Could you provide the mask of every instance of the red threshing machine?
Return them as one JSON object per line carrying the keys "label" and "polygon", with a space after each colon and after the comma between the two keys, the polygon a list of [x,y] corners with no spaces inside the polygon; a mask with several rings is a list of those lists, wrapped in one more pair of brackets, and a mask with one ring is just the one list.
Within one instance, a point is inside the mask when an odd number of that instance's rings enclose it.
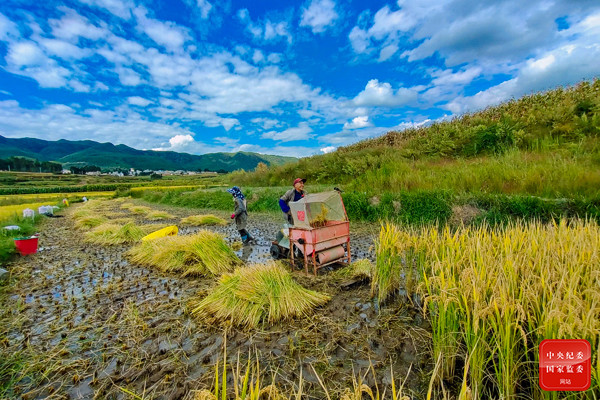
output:
{"label": "red threshing machine", "polygon": [[274,258],[290,257],[293,264],[298,259],[303,259],[306,274],[311,264],[315,276],[319,268],[335,263],[351,263],[350,248],[349,222],[340,192],[334,191],[320,193],[306,195],[298,201],[289,204],[294,222],[293,226],[283,229],[278,235],[277,240],[272,243],[271,253]]}

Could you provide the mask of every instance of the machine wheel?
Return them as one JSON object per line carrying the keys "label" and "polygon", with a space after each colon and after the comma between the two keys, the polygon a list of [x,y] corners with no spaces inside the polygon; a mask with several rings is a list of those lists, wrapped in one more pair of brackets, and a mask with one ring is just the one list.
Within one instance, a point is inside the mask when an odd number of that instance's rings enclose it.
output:
{"label": "machine wheel", "polygon": [[281,250],[279,246],[276,244],[272,244],[270,248],[270,253],[273,259],[276,260],[282,258]]}

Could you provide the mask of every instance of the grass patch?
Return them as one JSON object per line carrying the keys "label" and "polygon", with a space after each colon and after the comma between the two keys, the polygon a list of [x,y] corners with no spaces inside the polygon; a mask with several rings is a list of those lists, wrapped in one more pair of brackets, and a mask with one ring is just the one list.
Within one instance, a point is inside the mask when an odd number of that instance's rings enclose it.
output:
{"label": "grass patch", "polygon": [[177,273],[184,275],[193,275],[218,276],[225,272],[233,271],[234,267],[242,264],[233,251],[225,242],[223,236],[217,233],[203,230],[193,235],[165,237],[139,243],[127,253],[132,262],[155,267],[164,272]]}
{"label": "grass patch", "polygon": [[191,312],[202,318],[213,318],[218,321],[229,321],[234,325],[252,328],[258,327],[262,323],[272,324],[295,317],[308,316],[315,307],[325,304],[331,297],[305,288],[293,280],[290,273],[280,264],[274,262],[269,264],[238,268],[232,273],[223,275],[218,284]]}
{"label": "grass patch", "polygon": [[226,225],[227,221],[219,217],[215,216],[211,214],[205,215],[194,215],[186,217],[181,219],[180,223],[183,225],[196,226],[201,226],[205,225],[209,226],[214,225]]}
{"label": "grass patch", "polygon": [[85,241],[96,244],[105,245],[113,245],[136,242],[138,241],[147,234],[144,230],[132,223],[128,223],[124,225],[120,225],[112,223],[105,223],[98,226],[85,234]]}

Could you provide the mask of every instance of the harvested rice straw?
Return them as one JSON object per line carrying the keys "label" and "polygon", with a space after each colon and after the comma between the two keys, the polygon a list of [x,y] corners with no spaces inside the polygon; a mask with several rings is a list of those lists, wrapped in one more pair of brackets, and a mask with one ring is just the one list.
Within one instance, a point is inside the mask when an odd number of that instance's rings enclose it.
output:
{"label": "harvested rice straw", "polygon": [[294,281],[288,271],[278,263],[274,262],[265,265],[259,264],[236,269],[233,273],[223,275],[214,290],[193,309],[192,313],[204,318],[211,316],[217,320],[224,321],[229,320],[235,325],[253,328],[258,326],[262,323],[274,323],[295,317],[309,315],[313,308],[324,304],[331,298],[327,295],[306,289]]}
{"label": "harvested rice straw", "polygon": [[229,272],[242,263],[237,257],[233,251],[226,243],[222,235],[209,231],[203,230],[193,235],[165,237],[139,243],[127,253],[132,262],[153,266],[165,272],[174,272],[186,275],[200,275],[217,276],[225,272]]}
{"label": "harvested rice straw", "polygon": [[92,243],[106,245],[113,245],[138,241],[145,235],[144,231],[132,223],[129,223],[121,226],[116,224],[106,223],[95,228],[91,231],[86,233],[85,237],[85,241]]}

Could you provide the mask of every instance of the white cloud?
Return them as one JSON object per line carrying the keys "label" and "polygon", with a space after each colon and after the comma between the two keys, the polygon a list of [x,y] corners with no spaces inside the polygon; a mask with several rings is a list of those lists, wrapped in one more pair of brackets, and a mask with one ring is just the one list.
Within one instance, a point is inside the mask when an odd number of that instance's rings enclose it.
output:
{"label": "white cloud", "polygon": [[497,104],[515,97],[519,97],[532,92],[549,89],[556,86],[569,84],[585,79],[591,79],[598,76],[598,59],[600,59],[600,41],[582,46],[567,45],[544,54],[538,58],[530,60],[522,64],[515,78],[503,82],[497,85],[482,91],[473,96],[459,97],[447,104],[446,108],[454,113],[461,113],[473,111]]}
{"label": "white cloud", "polygon": [[301,122],[298,126],[293,128],[289,128],[281,132],[271,131],[263,133],[261,137],[264,139],[269,139],[284,142],[300,140],[308,140],[316,135],[310,133],[313,131],[306,122]]}
{"label": "white cloud", "polygon": [[252,123],[260,125],[263,129],[267,130],[279,125],[279,121],[274,119],[266,118],[254,118],[250,120]]}
{"label": "white cloud", "polygon": [[90,5],[105,9],[107,10],[116,16],[125,19],[131,19],[131,11],[134,7],[133,1],[129,0],[78,0],[81,2]]}
{"label": "white cloud", "polygon": [[126,86],[135,86],[140,85],[143,81],[138,73],[129,68],[118,66],[115,69],[115,71],[118,75],[121,83]]}
{"label": "white cloud", "polygon": [[12,43],[9,49],[7,58],[8,62],[18,67],[29,65],[40,65],[46,63],[47,58],[41,49],[33,42],[15,42],[17,43]]}
{"label": "white cloud", "polygon": [[263,61],[265,57],[264,56],[261,50],[256,49],[254,52],[252,59],[255,65]]}
{"label": "white cloud", "polygon": [[358,106],[372,107],[376,106],[383,107],[390,107],[390,108],[402,106],[417,100],[417,92],[413,90],[405,88],[398,88],[397,90],[393,90],[390,84],[386,82],[380,83],[376,78],[368,82],[364,90],[361,92],[354,98],[353,103]]}
{"label": "white cloud", "polygon": [[369,117],[367,116],[360,116],[353,118],[352,122],[346,123],[344,124],[343,128],[348,130],[365,128],[366,127],[372,126],[372,125],[369,121]]}
{"label": "white cloud", "polygon": [[281,62],[282,61],[282,57],[280,54],[276,53],[272,53],[268,55],[267,59],[270,63],[275,64],[277,64]]}
{"label": "white cloud", "polygon": [[56,140],[67,137],[73,139],[82,140],[86,139],[117,144],[124,144],[137,148],[150,148],[159,147],[162,142],[178,135],[193,135],[189,130],[180,127],[159,122],[153,122],[143,119],[140,115],[125,108],[121,111],[93,109],[89,109],[79,112],[70,107],[58,104],[32,110],[20,107],[16,101],[0,101],[0,132],[9,137],[31,137],[49,140]]}
{"label": "white cloud", "polygon": [[320,151],[325,154],[332,152],[336,150],[336,147],[334,146],[326,146],[328,147],[321,148]]}
{"label": "white cloud", "polygon": [[283,21],[275,22],[268,19],[262,22],[253,22],[247,9],[240,9],[237,13],[238,18],[244,23],[246,24],[246,30],[252,35],[255,40],[268,42],[273,41],[277,41],[282,39],[286,39],[288,43],[292,43],[292,35],[290,34],[287,21]]}
{"label": "white cloud", "polygon": [[55,37],[76,43],[80,37],[92,40],[97,40],[107,36],[110,33],[103,22],[101,27],[91,24],[87,18],[83,17],[71,9],[63,8],[61,9],[66,13],[60,20],[54,19],[49,20],[49,23],[52,29],[52,33]]}
{"label": "white cloud", "polygon": [[302,18],[300,22],[300,26],[308,26],[312,28],[313,33],[323,33],[328,27],[333,26],[333,24],[339,17],[335,9],[335,2],[332,0],[311,0],[309,7],[304,9],[302,14]]}
{"label": "white cloud", "polygon": [[203,19],[207,19],[209,14],[209,13],[213,7],[211,3],[210,3],[206,0],[197,0],[196,4],[200,11],[201,17]]}
{"label": "white cloud", "polygon": [[183,135],[179,134],[169,139],[169,147],[160,147],[154,148],[151,150],[160,151],[176,151],[181,152],[186,150],[191,144],[195,142],[193,138],[190,134]]}
{"label": "white cloud", "polygon": [[17,26],[4,15],[0,12],[0,40],[6,40],[12,37],[15,38],[19,36],[19,32]]}
{"label": "white cloud", "polygon": [[62,40],[52,39],[48,39],[40,38],[38,42],[50,55],[54,55],[67,60],[76,60],[84,58],[89,56],[93,54],[91,50],[87,49],[83,49],[68,42]]}
{"label": "white cloud", "polygon": [[176,52],[183,50],[183,45],[189,37],[187,30],[171,22],[165,22],[149,18],[146,17],[147,12],[144,8],[139,7],[133,12],[136,16],[138,24],[138,28],[151,38],[156,43],[171,51]]}
{"label": "white cloud", "polygon": [[153,102],[151,102],[151,101],[142,97],[136,96],[132,96],[127,99],[127,100],[129,104],[145,107]]}

